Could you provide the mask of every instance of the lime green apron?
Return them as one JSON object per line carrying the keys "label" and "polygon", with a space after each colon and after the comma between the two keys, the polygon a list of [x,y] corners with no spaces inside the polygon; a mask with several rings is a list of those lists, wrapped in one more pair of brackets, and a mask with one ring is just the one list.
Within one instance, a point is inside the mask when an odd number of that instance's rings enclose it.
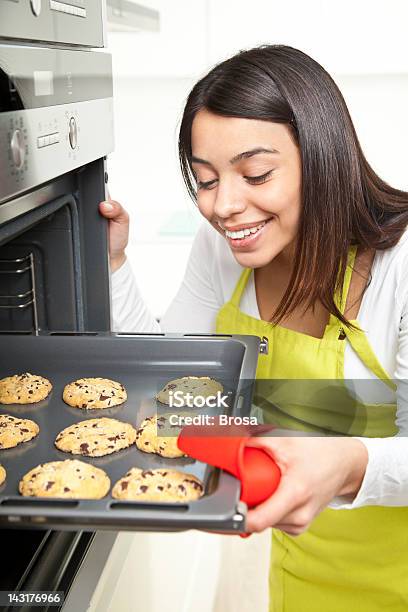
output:
{"label": "lime green apron", "polygon": [[[270,612],[408,612],[408,508],[373,506],[349,510],[326,509],[314,520],[308,530],[298,537],[292,537],[276,529],[272,529],[272,550],[270,574]],[[244,269],[231,298],[218,312],[216,327],[217,333],[249,334],[268,338],[269,353],[259,355],[254,403],[262,408],[266,420],[290,429],[372,437],[393,436],[395,432],[396,402],[388,404],[362,404],[349,396],[344,381],[344,355],[346,338],[365,365],[394,392],[395,385],[377,359],[365,334],[354,320],[358,330],[342,327],[338,319],[332,315],[321,339],[260,320],[239,311],[239,303],[252,269]],[[340,310],[344,311],[357,247],[351,247],[342,293],[335,298]],[[338,401],[330,388],[330,404],[324,394],[331,382],[337,380]],[[298,387],[299,378],[306,384]]]}

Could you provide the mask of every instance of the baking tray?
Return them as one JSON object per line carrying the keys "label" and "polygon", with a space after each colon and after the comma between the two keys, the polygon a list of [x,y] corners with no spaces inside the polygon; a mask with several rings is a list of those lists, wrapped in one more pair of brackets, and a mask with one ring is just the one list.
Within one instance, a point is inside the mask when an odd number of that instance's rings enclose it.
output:
{"label": "baking tray", "polygon": [[[0,378],[27,371],[47,377],[53,383],[53,390],[47,399],[32,405],[0,405],[0,414],[9,414],[32,419],[38,423],[41,431],[37,437],[12,449],[0,450],[0,462],[7,469],[7,479],[0,489],[0,526],[31,528],[36,527],[72,530],[85,529],[176,531],[194,528],[231,532],[245,532],[246,505],[240,501],[240,481],[228,473],[190,458],[171,459],[139,451],[135,445],[107,456],[93,458],[61,452],[54,445],[55,436],[65,427],[81,420],[105,416],[119,419],[137,426],[146,417],[167,408],[154,399],[155,394],[171,379],[188,375],[215,377],[228,393],[228,407],[221,412],[235,416],[250,416],[253,388],[261,340],[255,336],[233,335],[134,334],[92,333],[54,333],[35,336],[5,333],[0,335],[1,350]],[[203,497],[192,502],[174,503],[121,501],[113,499],[110,494],[100,500],[77,500],[23,497],[18,493],[18,483],[24,474],[40,463],[74,458],[90,463],[105,470],[111,481],[111,486],[133,466],[147,469],[169,467],[194,474],[204,482],[205,490]],[[125,386],[129,398],[122,405],[102,410],[82,410],[68,406],[62,399],[64,385],[78,378],[99,376],[119,381]],[[217,408],[205,410],[217,415]]]}

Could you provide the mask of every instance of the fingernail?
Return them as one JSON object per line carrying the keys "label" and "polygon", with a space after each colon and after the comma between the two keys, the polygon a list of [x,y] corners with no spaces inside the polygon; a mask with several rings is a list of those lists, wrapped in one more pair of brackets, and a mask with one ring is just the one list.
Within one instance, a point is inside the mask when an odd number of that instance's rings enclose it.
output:
{"label": "fingernail", "polygon": [[113,209],[113,205],[110,203],[105,201],[104,203],[103,201],[103,204],[106,210],[108,211],[112,211]]}

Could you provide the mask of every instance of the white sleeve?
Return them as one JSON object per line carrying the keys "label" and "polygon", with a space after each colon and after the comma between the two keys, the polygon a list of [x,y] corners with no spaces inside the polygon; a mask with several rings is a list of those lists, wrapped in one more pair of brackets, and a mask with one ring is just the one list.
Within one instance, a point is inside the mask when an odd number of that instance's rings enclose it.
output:
{"label": "white sleeve", "polygon": [[394,375],[394,381],[397,386],[396,396],[397,402],[397,409],[396,424],[399,432],[394,437],[382,438],[358,438],[365,446],[368,452],[368,464],[362,484],[354,500],[350,503],[346,503],[344,498],[338,497],[333,500],[329,506],[335,509],[351,509],[368,505],[395,506],[408,506],[408,300],[407,293],[408,283],[407,264],[405,268],[397,295],[401,294],[403,303],[398,338],[398,351],[396,357],[396,367]]}
{"label": "white sleeve", "polygon": [[215,231],[205,222],[200,227],[193,242],[182,283],[175,297],[159,323],[155,319],[146,306],[138,286],[129,262],[127,261],[116,271],[112,275],[112,314],[114,331],[131,332],[167,332],[190,333],[211,333],[215,331],[215,321],[218,310],[221,306],[220,299],[216,296],[213,284],[213,277],[215,262],[215,257],[211,233]]}
{"label": "white sleeve", "polygon": [[216,258],[214,244],[215,231],[206,220],[200,227],[194,240],[182,283],[175,297],[161,320],[161,327],[164,332],[197,333],[215,333],[216,321],[217,314],[222,305],[222,299],[215,290]]}
{"label": "white sleeve", "polygon": [[161,331],[159,324],[148,309],[143,299],[129,262],[127,258],[123,265],[111,275],[112,311],[112,330],[116,332],[141,332],[152,333]]}

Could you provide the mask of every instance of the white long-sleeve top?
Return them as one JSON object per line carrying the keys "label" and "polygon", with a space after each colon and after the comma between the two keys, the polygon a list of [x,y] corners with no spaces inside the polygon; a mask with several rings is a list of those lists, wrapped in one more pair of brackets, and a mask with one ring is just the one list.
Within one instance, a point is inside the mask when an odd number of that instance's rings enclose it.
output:
{"label": "white long-sleeve top", "polygon": [[[390,438],[359,438],[367,448],[369,459],[362,485],[352,504],[341,498],[334,499],[329,506],[343,509],[371,505],[408,506],[408,369],[408,230],[396,246],[385,251],[377,251],[372,266],[372,279],[364,294],[358,315],[359,324],[365,332],[379,361],[397,384],[397,417],[398,435]],[[193,242],[182,283],[176,295],[159,324],[146,306],[128,260],[112,276],[112,310],[114,331],[131,332],[215,333],[216,317],[219,310],[230,299],[243,269],[235,259],[226,240],[205,220],[200,227]],[[391,391],[369,371],[346,340],[344,372],[345,376],[361,399],[373,403],[393,401]],[[260,319],[255,290],[254,275],[251,274],[241,299],[240,308],[244,313]],[[367,380],[374,381],[369,386]]]}

